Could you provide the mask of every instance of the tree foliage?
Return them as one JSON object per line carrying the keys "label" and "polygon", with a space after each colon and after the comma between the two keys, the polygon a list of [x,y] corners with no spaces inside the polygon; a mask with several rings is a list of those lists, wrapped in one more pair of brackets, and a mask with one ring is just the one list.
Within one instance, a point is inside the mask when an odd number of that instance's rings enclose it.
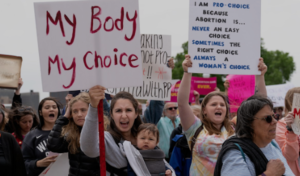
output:
{"label": "tree foliage", "polygon": [[[292,74],[295,70],[295,64],[292,56],[289,56],[289,53],[284,53],[286,52],[275,50],[277,51],[268,51],[264,46],[263,40],[262,39],[261,46],[261,55],[264,59],[264,61],[268,67],[268,70],[265,76],[266,85],[284,84],[287,81],[289,81]],[[175,67],[172,72],[172,78],[175,79],[181,79],[183,74],[182,63],[185,58],[185,56],[188,52],[188,42],[186,42],[182,44],[183,52],[177,54],[175,58]],[[211,74],[211,77],[217,77],[217,87],[222,91],[224,91],[223,79],[227,76],[225,75],[221,75]],[[193,76],[202,77],[202,74],[194,73],[193,72]]]}

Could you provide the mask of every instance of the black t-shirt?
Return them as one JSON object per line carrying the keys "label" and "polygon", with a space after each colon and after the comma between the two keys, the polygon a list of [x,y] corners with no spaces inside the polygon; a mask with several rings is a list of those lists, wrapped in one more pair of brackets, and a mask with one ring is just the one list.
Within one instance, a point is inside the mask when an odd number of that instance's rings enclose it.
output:
{"label": "black t-shirt", "polygon": [[44,131],[40,129],[36,128],[28,133],[25,137],[23,141],[22,147],[22,151],[25,162],[25,166],[27,171],[28,176],[37,176],[46,168],[44,167],[37,167],[36,164],[37,161],[42,159],[49,155],[49,151],[47,147],[47,141],[50,131]]}
{"label": "black t-shirt", "polygon": [[3,170],[8,169],[6,168],[10,167],[10,163],[5,159],[4,152],[1,140],[0,141],[0,171]]}

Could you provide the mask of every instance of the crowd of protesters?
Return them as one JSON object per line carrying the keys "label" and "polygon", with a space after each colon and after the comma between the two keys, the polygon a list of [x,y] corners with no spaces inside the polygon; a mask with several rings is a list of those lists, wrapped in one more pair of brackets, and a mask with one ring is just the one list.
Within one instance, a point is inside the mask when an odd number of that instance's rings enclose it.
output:
{"label": "crowd of protesters", "polygon": [[[285,98],[285,107],[279,107],[273,108],[273,104],[267,97],[264,75],[267,71],[267,67],[264,63],[262,58],[259,59],[258,70],[262,73],[256,76],[256,86],[255,95],[250,97],[242,103],[236,113],[231,113],[228,102],[227,91],[223,92],[217,90],[208,94],[200,101],[198,92],[193,91],[196,101],[195,105],[189,105],[190,85],[192,74],[187,71],[193,64],[190,56],[186,55],[182,65],[184,72],[178,94],[178,102],[149,101],[146,109],[142,116],[141,105],[129,92],[120,92],[112,97],[109,104],[105,97],[105,87],[98,85],[90,88],[88,93],[72,92],[66,97],[67,104],[64,108],[57,99],[51,97],[45,98],[40,102],[38,107],[23,107],[20,92],[23,83],[21,78],[19,82],[19,86],[15,92],[11,109],[0,106],[0,170],[1,176],[39,176],[50,164],[54,162],[60,153],[68,153],[69,163],[69,176],[100,176],[99,156],[100,157],[98,125],[98,113],[97,108],[100,100],[104,100],[104,127],[106,171],[106,176],[156,176],[160,175],[175,176],[220,176],[242,175],[247,176],[287,176],[300,175],[300,137],[293,132],[294,113],[292,111],[293,94],[300,93],[300,87],[293,88],[288,91]],[[171,68],[175,65],[171,59],[168,64]],[[224,85],[226,89],[231,85],[226,81]]]}

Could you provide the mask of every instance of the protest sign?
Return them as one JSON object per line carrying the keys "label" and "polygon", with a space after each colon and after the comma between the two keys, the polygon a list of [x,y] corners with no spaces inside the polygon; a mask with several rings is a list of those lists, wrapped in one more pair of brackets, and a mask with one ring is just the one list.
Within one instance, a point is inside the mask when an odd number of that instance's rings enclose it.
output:
{"label": "protest sign", "polygon": [[214,91],[217,86],[217,79],[216,77],[206,78],[196,77],[192,77],[192,84],[194,88],[194,90],[195,90],[201,95],[206,95],[211,92]]}
{"label": "protest sign", "polygon": [[69,168],[70,168],[69,164],[68,153],[62,153],[57,156],[56,161],[50,164],[39,176],[68,176],[69,174]]}
{"label": "protest sign", "polygon": [[294,133],[298,135],[300,135],[300,94],[296,93],[294,93],[293,100],[292,111],[294,114],[294,119],[295,117],[293,124],[291,125]]}
{"label": "protest sign", "polygon": [[189,37],[188,50],[193,62],[193,67],[189,68],[188,72],[199,73],[252,75],[259,74],[257,67],[260,56],[260,41],[261,43],[260,32],[261,4],[261,0],[223,0],[220,2],[197,0],[190,0],[189,29]]}
{"label": "protest sign", "polygon": [[250,97],[250,96],[254,95],[255,91],[255,76],[253,75],[229,75],[225,78],[229,81],[228,96],[230,107],[230,112],[237,112],[237,110],[243,101]]}
{"label": "protest sign", "polygon": [[[178,91],[181,83],[181,81],[179,81],[174,85],[172,86],[171,91],[171,98],[170,102],[177,102]],[[194,88],[192,83],[191,81],[191,85],[189,97],[189,103],[194,103],[195,101],[194,93],[192,92],[194,92]]]}
{"label": "protest sign", "polygon": [[270,100],[272,100],[274,108],[277,107],[284,107],[284,104],[285,96],[288,90],[294,87],[293,84],[281,84],[279,85],[274,85],[266,86],[267,91],[267,95]]}
{"label": "protest sign", "polygon": [[172,78],[172,70],[167,66],[167,62],[170,58],[171,52],[171,36],[167,35],[163,35],[141,34],[141,53],[143,60],[143,71],[138,74],[143,75],[143,85],[136,87],[128,87],[109,89],[105,92],[114,95],[121,91],[125,91],[131,93],[135,98],[139,99],[158,100],[169,101],[171,96]]}
{"label": "protest sign", "polygon": [[139,21],[138,0],[102,0],[100,1],[78,1],[56,2],[42,2],[34,3],[36,24],[43,89],[45,91],[61,91],[87,89],[98,84],[108,88],[113,88],[125,86],[138,86],[142,85],[142,60],[140,52],[140,34]]}
{"label": "protest sign", "polygon": [[18,86],[18,82],[20,77],[22,61],[22,57],[6,55],[0,55],[0,87],[3,88],[11,88],[16,89]]}

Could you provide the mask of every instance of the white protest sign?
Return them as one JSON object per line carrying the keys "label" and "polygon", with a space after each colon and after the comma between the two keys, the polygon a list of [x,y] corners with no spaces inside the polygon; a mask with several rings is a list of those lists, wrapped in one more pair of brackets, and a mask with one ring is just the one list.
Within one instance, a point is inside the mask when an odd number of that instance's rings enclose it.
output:
{"label": "white protest sign", "polygon": [[141,49],[141,53],[143,60],[143,71],[138,74],[143,75],[143,85],[136,87],[128,87],[109,89],[105,92],[114,95],[121,91],[126,91],[132,94],[135,98],[139,99],[158,100],[169,101],[171,96],[172,78],[172,70],[167,65],[168,60],[170,59],[171,51],[171,36],[167,35],[142,34],[140,43]]}
{"label": "white protest sign", "polygon": [[97,1],[79,1],[57,2],[42,2],[34,3],[39,52],[43,89],[45,91],[61,91],[87,89],[98,84],[108,88],[112,88],[126,86],[138,86],[142,85],[142,60],[140,52],[140,29],[138,4],[138,0],[99,0]]}
{"label": "white protest sign", "polygon": [[278,85],[274,85],[266,86],[268,98],[272,100],[274,108],[277,107],[282,107],[286,106],[284,104],[285,96],[288,90],[294,87],[293,84],[282,84]]}
{"label": "white protest sign", "polygon": [[193,65],[188,71],[195,73],[205,73],[220,74],[255,75],[259,74],[257,67],[260,56],[260,42],[261,0],[223,0],[218,2],[198,0],[190,0],[189,29],[189,38],[188,49]]}
{"label": "white protest sign", "polygon": [[39,176],[68,176],[69,174],[69,168],[70,168],[69,164],[68,153],[62,153],[57,156],[56,161],[50,164]]}
{"label": "white protest sign", "polygon": [[294,118],[294,123],[291,125],[294,133],[298,135],[300,135],[300,94],[296,93],[294,93],[293,100],[292,111],[294,114],[295,120]]}

